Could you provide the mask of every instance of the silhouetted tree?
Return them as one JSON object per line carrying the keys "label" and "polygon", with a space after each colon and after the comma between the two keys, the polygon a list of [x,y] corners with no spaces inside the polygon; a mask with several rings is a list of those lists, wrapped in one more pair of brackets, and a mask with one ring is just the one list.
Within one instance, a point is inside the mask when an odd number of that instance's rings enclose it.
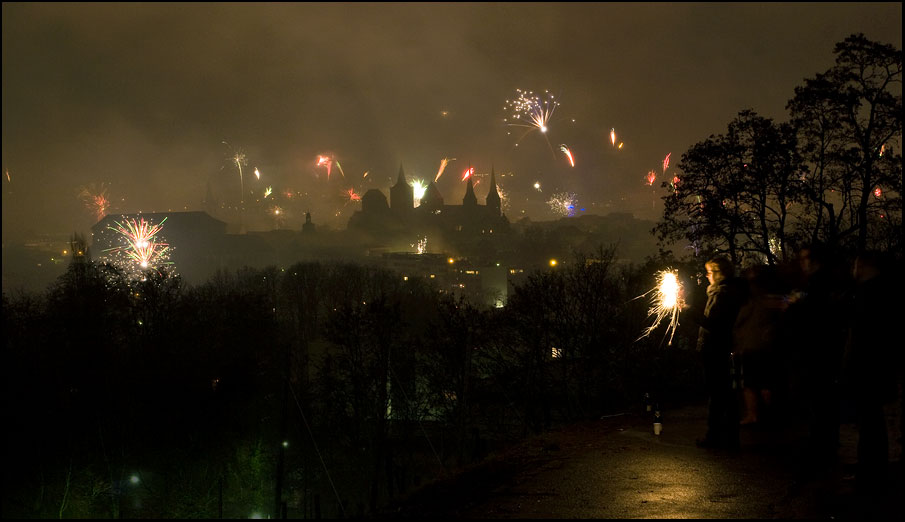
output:
{"label": "silhouetted tree", "polygon": [[808,230],[811,242],[821,241],[831,245],[849,246],[858,251],[874,246],[890,236],[898,238],[896,249],[901,250],[903,241],[901,202],[903,186],[901,146],[902,130],[902,52],[889,45],[871,41],[862,34],[854,34],[835,46],[836,63],[830,69],[806,80],[804,85],[796,88],[794,96],[786,106],[798,131],[802,154],[810,168],[806,183]]}
{"label": "silhouetted tree", "polygon": [[664,182],[663,186],[674,190],[662,198],[665,203],[663,218],[655,228],[662,244],[684,239],[694,245],[696,253],[726,253],[736,264],[746,258],[757,256],[774,265],[786,252],[790,205],[800,199],[800,161],[797,156],[795,135],[788,124],[777,124],[745,109],[730,123],[726,134],[711,137],[694,145],[683,155],[678,167],[682,173],[677,184]]}

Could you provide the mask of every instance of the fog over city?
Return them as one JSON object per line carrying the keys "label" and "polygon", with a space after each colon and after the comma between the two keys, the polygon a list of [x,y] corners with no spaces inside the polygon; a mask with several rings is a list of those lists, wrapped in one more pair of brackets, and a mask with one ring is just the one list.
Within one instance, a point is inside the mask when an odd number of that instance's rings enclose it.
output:
{"label": "fog over city", "polygon": [[[86,196],[103,192],[109,201],[108,214],[200,210],[213,199],[222,210],[218,219],[237,222],[239,206],[250,229],[300,228],[307,210],[321,226],[342,230],[360,203],[351,196],[375,188],[387,192],[402,165],[409,180],[434,181],[447,201],[462,201],[466,169],[474,168],[475,193],[483,204],[492,168],[506,198],[503,211],[512,223],[526,216],[536,221],[562,218],[549,201],[556,195],[574,195],[575,215],[623,212],[654,221],[662,214],[661,183],[677,173],[676,166],[688,146],[719,132],[743,108],[783,121],[796,85],[833,65],[833,45],[854,33],[901,48],[901,3],[710,4],[530,3],[76,4],[3,3],[2,233],[5,242],[37,235],[85,232],[99,219]],[[545,131],[512,119],[519,93],[531,93],[551,108]],[[275,206],[285,210],[280,224],[266,218]]]}

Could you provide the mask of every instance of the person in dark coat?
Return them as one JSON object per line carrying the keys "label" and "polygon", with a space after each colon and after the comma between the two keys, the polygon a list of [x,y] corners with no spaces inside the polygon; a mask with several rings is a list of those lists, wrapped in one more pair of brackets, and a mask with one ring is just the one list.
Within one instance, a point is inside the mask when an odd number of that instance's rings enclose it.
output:
{"label": "person in dark coat", "polygon": [[809,438],[804,455],[807,468],[813,471],[835,464],[838,456],[841,404],[840,386],[843,354],[847,335],[848,321],[845,297],[850,287],[850,273],[827,246],[813,243],[799,252],[799,263],[804,277],[803,288],[794,293],[785,315],[788,340],[786,350],[789,354],[796,396],[800,401],[808,427]]}
{"label": "person in dark coat", "polygon": [[786,305],[777,274],[774,267],[758,265],[746,271],[749,287],[748,298],[739,311],[733,330],[733,352],[740,361],[741,367],[741,380],[745,411],[739,423],[744,426],[761,422],[772,405],[773,393],[777,388],[779,380],[779,367],[777,347],[783,312]]}
{"label": "person in dark coat", "polygon": [[706,273],[709,284],[706,290],[707,300],[703,312],[696,315],[695,320],[700,326],[696,349],[701,353],[709,402],[708,407],[707,431],[704,437],[696,441],[698,447],[732,449],[739,449],[739,421],[737,392],[734,388],[732,352],[732,330],[744,296],[739,282],[735,278],[734,265],[725,257],[714,257],[705,263]]}
{"label": "person in dark coat", "polygon": [[858,433],[856,479],[858,488],[867,491],[875,491],[885,484],[887,476],[889,446],[884,405],[892,402],[896,399],[898,391],[896,372],[901,370],[901,353],[892,334],[894,327],[902,318],[890,279],[886,272],[881,254],[867,251],[856,258],[853,269],[855,284],[850,328],[845,353],[844,375],[849,394],[854,401]]}

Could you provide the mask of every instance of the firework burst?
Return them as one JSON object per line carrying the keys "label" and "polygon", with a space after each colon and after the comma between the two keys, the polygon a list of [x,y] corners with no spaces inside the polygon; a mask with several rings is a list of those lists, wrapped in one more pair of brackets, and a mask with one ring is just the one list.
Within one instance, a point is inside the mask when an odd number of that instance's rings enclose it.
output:
{"label": "firework burst", "polygon": [[316,166],[321,167],[319,166],[324,166],[326,169],[327,175],[328,181],[331,175],[332,167],[332,159],[326,156],[319,155],[317,161]]}
{"label": "firework burst", "polygon": [[410,245],[413,249],[414,248],[417,254],[422,254],[426,251],[427,241],[427,236],[420,238],[414,243]]}
{"label": "firework burst", "polygon": [[462,180],[463,182],[473,175],[474,173],[474,168],[470,167],[463,172]]}
{"label": "firework burst", "polygon": [[102,182],[98,188],[94,183],[80,189],[79,195],[86,207],[95,217],[98,222],[107,214],[110,204],[106,195],[108,189]]}
{"label": "firework burst", "polygon": [[666,333],[670,335],[668,345],[671,345],[675,330],[679,323],[678,318],[680,310],[684,307],[683,288],[679,281],[677,273],[671,269],[668,269],[657,273],[657,286],[636,299],[650,295],[651,303],[648,316],[654,318],[653,324],[645,330],[637,340],[647,336],[655,330],[664,320],[668,320]]}
{"label": "firework burst", "polygon": [[654,171],[652,170],[650,171],[649,171],[646,177],[646,181],[649,186],[652,186],[656,179],[656,175]]}
{"label": "firework burst", "polygon": [[160,233],[167,218],[155,225],[143,218],[133,218],[114,222],[114,226],[108,226],[109,229],[119,234],[124,240],[125,244],[113,247],[104,251],[111,254],[114,258],[114,262],[135,278],[143,277],[144,271],[172,264],[169,260],[170,246],[161,240]]}
{"label": "firework burst", "polygon": [[508,192],[504,189],[500,183],[497,183],[496,187],[500,200],[501,207],[501,212],[505,214],[509,210],[510,206],[510,202]]}
{"label": "firework burst", "polygon": [[666,156],[663,161],[663,172],[664,176],[667,170],[669,166],[669,162],[671,154],[671,152],[666,155]]}
{"label": "firework burst", "polygon": [[[537,130],[546,136],[549,129],[549,123],[558,104],[552,93],[546,90],[543,98],[530,91],[524,91],[520,89],[515,89],[519,96],[514,100],[507,100],[504,109],[511,115],[503,120],[508,126],[528,128],[525,132],[516,142],[516,146],[530,132]],[[548,146],[552,147],[547,139]]]}
{"label": "firework burst", "polygon": [[560,192],[552,195],[552,196],[547,202],[551,210],[557,215],[565,217],[572,217],[575,215],[575,211],[577,200],[576,194],[567,192]]}
{"label": "firework burst", "polygon": [[413,179],[412,183],[414,202],[414,204],[416,207],[420,205],[420,201],[424,196],[428,187],[423,179]]}
{"label": "firework burst", "polygon": [[231,145],[225,141],[220,142],[231,149],[230,154],[228,157],[230,163],[236,165],[240,179],[240,203],[244,203],[244,177],[242,167],[248,164],[245,152],[240,149],[233,149]]}
{"label": "firework burst", "polygon": [[343,195],[348,198],[348,202],[361,201],[361,196],[355,192],[354,188],[349,188],[347,191],[343,192]]}

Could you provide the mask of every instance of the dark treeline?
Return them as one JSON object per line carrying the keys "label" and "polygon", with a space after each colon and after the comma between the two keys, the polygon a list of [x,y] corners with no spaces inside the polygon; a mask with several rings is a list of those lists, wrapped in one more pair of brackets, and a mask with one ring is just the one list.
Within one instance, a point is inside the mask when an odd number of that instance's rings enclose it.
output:
{"label": "dark treeline", "polygon": [[77,257],[63,276],[43,294],[3,295],[5,414],[8,436],[4,459],[4,517],[218,517],[280,516],[280,509],[295,517],[350,517],[375,512],[395,498],[479,460],[511,442],[560,424],[633,409],[644,392],[668,389],[677,396],[699,388],[693,350],[677,341],[667,348],[661,331],[637,341],[648,322],[646,299],[633,299],[653,287],[662,259],[639,266],[616,265],[614,248],[600,248],[554,268],[535,272],[511,294],[506,308],[483,308],[439,292],[428,282],[374,268],[347,264],[301,263],[286,267],[221,272],[201,286],[187,286],[177,277],[151,272],[144,281],[130,280],[109,266]]}

